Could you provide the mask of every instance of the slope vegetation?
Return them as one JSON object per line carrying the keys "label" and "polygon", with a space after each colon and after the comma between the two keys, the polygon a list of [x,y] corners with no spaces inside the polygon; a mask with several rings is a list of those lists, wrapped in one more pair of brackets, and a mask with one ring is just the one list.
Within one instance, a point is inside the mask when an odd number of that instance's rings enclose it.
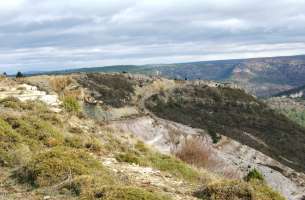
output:
{"label": "slope vegetation", "polygon": [[222,87],[197,86],[191,85],[164,92],[153,96],[146,101],[146,107],[148,108],[159,117],[167,119],[195,127],[205,129],[209,132],[216,143],[219,138],[219,133],[230,137],[240,142],[256,149],[295,169],[304,171],[305,161],[305,129],[293,122],[283,115],[279,114],[271,109],[269,107],[252,96],[245,93],[241,90]]}
{"label": "slope vegetation", "polygon": [[69,88],[74,88],[67,83],[67,88],[61,88],[60,92],[65,94],[61,111],[53,112],[48,105],[38,100],[29,101],[20,101],[18,97],[1,99],[0,105],[0,192],[7,200],[26,199],[32,200],[37,199],[52,199],[121,200],[159,200],[182,199],[190,200],[201,199],[215,200],[220,199],[283,200],[282,196],[272,190],[261,179],[231,181],[224,178],[215,176],[211,173],[191,166],[171,155],[163,155],[127,133],[111,129],[102,122],[90,119],[83,115],[77,99],[65,102]]}

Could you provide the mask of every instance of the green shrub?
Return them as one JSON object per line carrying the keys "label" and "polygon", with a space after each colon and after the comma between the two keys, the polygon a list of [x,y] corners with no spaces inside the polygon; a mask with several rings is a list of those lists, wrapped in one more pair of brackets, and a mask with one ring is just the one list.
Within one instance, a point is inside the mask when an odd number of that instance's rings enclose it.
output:
{"label": "green shrub", "polygon": [[1,100],[0,99],[0,104],[4,107],[11,108],[18,111],[28,110],[29,111],[34,111],[43,113],[44,112],[49,112],[49,110],[47,106],[44,102],[38,100],[34,101],[33,100],[21,101],[17,98],[13,97],[8,97]]}
{"label": "green shrub", "polygon": [[118,154],[116,157],[117,161],[123,162],[134,163],[143,166],[150,166],[159,170],[167,172],[177,177],[190,181],[198,181],[199,179],[199,172],[189,166],[185,163],[172,156],[164,155],[156,152],[148,151],[150,150],[146,148],[144,152],[140,152],[132,150],[126,151],[128,152]]}
{"label": "green shrub", "polygon": [[46,121],[31,115],[30,113],[21,116],[15,116],[5,115],[0,118],[0,161],[1,165],[12,167],[18,165],[26,163],[31,157],[34,152],[39,151],[45,146],[49,147],[56,146],[63,144],[63,134],[57,130],[54,126],[50,124]]}
{"label": "green shrub", "polygon": [[221,139],[221,135],[220,137],[213,128],[208,128],[208,133],[211,137],[214,144],[216,144]]}
{"label": "green shrub", "polygon": [[146,153],[150,150],[145,146],[144,142],[140,141],[139,141],[135,144],[135,148],[139,151],[145,153]]}
{"label": "green shrub", "polygon": [[257,179],[253,179],[255,180],[250,181],[250,185],[251,185],[254,191],[255,196],[255,200],[285,200],[285,198],[277,192],[273,190],[264,183],[261,181]]}
{"label": "green shrub", "polygon": [[281,196],[281,195],[274,191],[264,184],[260,182],[247,182],[232,180],[224,180],[209,184],[205,189],[204,189],[195,193],[195,196],[201,199],[208,200],[235,200],[239,199],[246,200],[282,200],[286,199]]}
{"label": "green shrub", "polygon": [[33,157],[33,159],[24,167],[15,173],[20,182],[26,182],[34,186],[48,186],[59,183],[68,179],[69,178],[76,177],[80,175],[96,174],[96,176],[102,176],[107,179],[112,180],[112,179],[109,173],[100,163],[87,153],[81,150],[61,147],[58,147],[42,152]]}
{"label": "green shrub", "polygon": [[22,138],[19,134],[15,132],[7,122],[0,118],[0,165],[3,166],[12,166],[15,161],[13,156],[11,156],[10,152],[15,150],[17,148],[18,144],[20,144],[22,140]]}
{"label": "green shrub", "polygon": [[189,166],[185,163],[171,156],[165,155],[163,155],[159,153],[154,153],[148,157],[149,161],[151,162],[153,167],[159,169],[159,170],[168,172],[180,178],[190,181],[198,181],[200,176],[198,172]]}
{"label": "green shrub", "polygon": [[100,152],[102,150],[102,146],[101,142],[97,139],[93,137],[91,137],[85,141],[85,148],[86,148],[91,151],[94,152]]}
{"label": "green shrub", "polygon": [[245,178],[246,182],[247,181],[255,180],[264,181],[264,177],[263,176],[260,172],[255,169],[254,169],[250,171],[249,172]]}
{"label": "green shrub", "polygon": [[152,192],[147,191],[143,189],[135,187],[104,187],[99,189],[98,189],[90,193],[83,195],[82,199],[91,200],[101,199],[106,200],[168,200],[172,199],[170,197],[166,197],[158,193]]}
{"label": "green shrub", "polygon": [[129,163],[140,164],[140,160],[139,155],[137,155],[133,152],[130,151],[125,153],[121,153],[117,155],[116,154],[116,159],[121,162],[125,162]]}
{"label": "green shrub", "polygon": [[252,188],[246,183],[238,181],[221,181],[219,182],[213,183],[208,185],[204,190],[196,192],[195,196],[201,199],[208,200],[235,200],[239,199],[246,200],[254,200],[254,198],[252,192]]}
{"label": "green shrub", "polygon": [[69,137],[65,137],[64,141],[64,145],[67,146],[75,148],[82,148],[84,147],[83,142],[83,138],[79,136],[67,136]]}
{"label": "green shrub", "polygon": [[78,101],[75,97],[69,96],[67,96],[63,98],[63,105],[64,109],[68,112],[75,113],[79,113],[81,109],[80,105]]}
{"label": "green shrub", "polygon": [[36,140],[36,141],[48,146],[54,146],[62,144],[64,139],[62,133],[61,133],[52,125],[46,121],[40,119],[34,116],[30,116],[27,115],[20,117],[8,117],[6,120],[14,130],[22,136],[32,140]]}

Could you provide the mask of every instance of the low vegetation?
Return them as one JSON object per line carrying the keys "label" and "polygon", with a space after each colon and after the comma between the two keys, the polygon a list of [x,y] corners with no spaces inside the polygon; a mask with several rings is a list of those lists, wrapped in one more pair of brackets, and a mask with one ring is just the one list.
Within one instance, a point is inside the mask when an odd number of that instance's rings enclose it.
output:
{"label": "low vegetation", "polygon": [[[199,146],[192,153],[191,148],[192,143],[188,144],[188,149],[181,151],[178,157],[161,154],[148,147],[142,142],[134,142],[137,138],[128,138],[127,133],[123,137],[93,120],[91,125],[84,129],[78,122],[86,124],[88,119],[81,119],[77,116],[72,116],[67,112],[76,112],[78,107],[74,99],[68,103],[65,110],[60,114],[52,113],[44,103],[37,101],[22,102],[13,98],[8,98],[0,101],[0,170],[8,173],[5,184],[9,191],[19,191],[19,188],[34,195],[38,199],[42,199],[45,194],[53,199],[120,200],[168,200],[172,198],[163,194],[167,192],[162,188],[148,187],[142,184],[131,182],[124,174],[110,170],[108,166],[102,162],[101,157],[105,156],[109,157],[115,156],[117,160],[121,162],[132,163],[153,168],[171,176],[193,189],[193,185],[201,185],[205,188],[193,195],[203,199],[222,199],[226,197],[230,199],[247,199],[249,194],[253,200],[283,200],[279,195],[268,188],[263,181],[258,181],[257,175],[252,175],[247,181],[229,181],[216,178],[208,182],[203,180],[205,174],[191,165],[203,166],[207,163],[197,164],[196,159],[206,159],[205,154],[198,156],[197,151],[202,153],[203,149]],[[183,160],[188,161],[190,165]]]}
{"label": "low vegetation", "polygon": [[[107,169],[103,165],[96,157],[102,154],[99,152],[118,151],[125,152],[127,148],[113,138],[109,138],[107,144],[103,144],[93,135],[89,136],[80,131],[73,133],[67,131],[62,124],[53,123],[52,117],[46,116],[55,114],[48,110],[46,106],[40,102],[21,102],[17,99],[10,98],[1,101],[0,107],[7,109],[13,109],[14,113],[7,113],[0,116],[0,169],[3,167],[11,169],[11,177],[17,180],[21,184],[25,184],[31,186],[33,190],[45,188],[49,191],[55,190],[62,194],[68,195],[67,198],[74,196],[78,199],[99,199],[114,200],[119,199],[134,200],[138,199],[149,200],[163,200],[171,198],[156,192],[140,188],[122,180]],[[139,142],[136,146],[139,152],[148,152],[150,151],[143,143]],[[43,113],[45,114],[45,119],[37,118]],[[161,168],[166,165],[160,163]],[[58,193],[51,192],[54,196]],[[107,145],[113,147],[107,149]]]}
{"label": "low vegetation", "polygon": [[67,96],[63,98],[63,106],[66,111],[72,113],[76,113],[76,114],[80,112],[81,108],[79,103],[77,99],[75,97],[71,96]]}
{"label": "low vegetation", "polygon": [[303,127],[305,127],[305,100],[299,99],[295,99],[280,97],[272,97],[274,98],[269,98],[266,102],[268,105],[276,111],[286,116],[291,120],[295,122]]}
{"label": "low vegetation", "polygon": [[234,180],[223,180],[218,182],[212,183],[202,190],[195,193],[196,197],[206,200],[234,200],[238,199],[247,200],[282,200],[286,199],[281,196],[281,195],[274,191],[264,184],[260,182],[245,182]]}
{"label": "low vegetation", "polygon": [[202,139],[198,138],[190,138],[192,139],[188,139],[182,144],[181,145],[179,149],[178,149],[174,152],[176,156],[177,157],[185,162],[198,167],[208,168],[211,164],[216,162],[213,159],[213,152],[207,146]]}
{"label": "low vegetation", "polygon": [[114,182],[112,177],[108,171],[102,167],[100,163],[86,152],[84,150],[68,148],[64,147],[55,147],[39,153],[33,157],[29,163],[28,163],[18,171],[16,175],[20,181],[29,183],[34,186],[39,187],[46,186],[50,186],[78,176],[83,175],[96,174],[96,176],[102,177],[106,185],[111,184]]}
{"label": "low vegetation", "polygon": [[116,158],[117,158],[118,161],[138,164],[144,166],[150,166],[159,170],[167,172],[177,177],[190,181],[199,181],[200,177],[200,176],[199,172],[195,169],[189,166],[180,160],[176,158],[171,156],[165,155],[149,150],[142,145],[142,143],[137,143],[134,149],[131,149],[126,152],[118,154]]}
{"label": "low vegetation", "polygon": [[128,78],[121,74],[111,74],[90,73],[83,76],[78,77],[78,83],[87,88],[91,91],[95,99],[100,100],[106,104],[115,107],[121,107],[130,103],[132,95],[133,95],[136,82],[128,79]]}
{"label": "low vegetation", "polygon": [[255,169],[254,169],[250,171],[245,178],[245,180],[249,182],[249,181],[254,180],[262,181],[262,182],[264,181],[264,177],[263,176],[260,172]]}
{"label": "low vegetation", "polygon": [[305,128],[304,128],[293,122],[283,115],[279,114],[252,96],[247,94],[241,90],[222,87],[210,87],[202,85],[203,86],[189,86],[169,91],[163,96],[159,94],[153,96],[146,101],[146,106],[159,117],[185,124],[197,128],[201,128],[207,130],[216,142],[219,134],[226,135],[251,147],[257,149],[279,161],[295,169],[304,171],[305,161],[304,153],[305,151]]}
{"label": "low vegetation", "polygon": [[55,76],[51,78],[49,82],[50,82],[50,85],[53,91],[57,92],[59,94],[63,92],[66,87],[70,85],[73,81],[72,80],[69,76]]}
{"label": "low vegetation", "polygon": [[88,193],[84,195],[84,199],[91,200],[97,199],[110,200],[169,200],[172,198],[165,196],[161,195],[154,192],[150,192],[146,190],[140,188],[134,187],[117,187],[114,186],[110,187],[105,187],[97,189],[92,193]]}

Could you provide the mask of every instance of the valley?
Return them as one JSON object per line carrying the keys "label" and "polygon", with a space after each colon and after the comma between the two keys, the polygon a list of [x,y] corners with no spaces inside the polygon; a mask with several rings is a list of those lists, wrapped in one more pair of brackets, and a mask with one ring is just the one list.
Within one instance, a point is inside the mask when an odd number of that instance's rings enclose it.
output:
{"label": "valley", "polygon": [[[305,83],[305,55],[299,55],[297,56],[271,57],[261,58],[237,59],[227,60],[205,61],[183,63],[163,64],[131,65],[125,65],[102,67],[84,68],[49,72],[49,74],[60,74],[84,72],[103,72],[107,73],[116,72],[126,72],[136,74],[154,75],[166,77],[171,79],[186,80],[213,80],[226,83],[227,82],[233,83],[244,89],[249,93],[253,94],[260,97],[268,97],[287,90],[303,86]],[[47,72],[43,72],[44,75]]]}

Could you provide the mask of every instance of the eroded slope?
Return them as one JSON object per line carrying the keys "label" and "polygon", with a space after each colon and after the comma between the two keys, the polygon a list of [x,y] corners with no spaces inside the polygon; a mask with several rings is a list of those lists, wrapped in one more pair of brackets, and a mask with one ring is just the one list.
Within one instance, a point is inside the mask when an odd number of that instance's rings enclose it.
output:
{"label": "eroded slope", "polygon": [[284,116],[275,112],[263,103],[257,100],[252,96],[248,95],[241,90],[222,87],[213,87],[200,86],[189,86],[173,90],[153,96],[146,102],[146,106],[159,117],[167,119],[195,127],[205,129],[211,134],[216,142],[218,138],[218,134],[222,134],[230,137],[240,142],[256,149],[295,169],[304,171],[305,161],[305,129],[290,120]]}

